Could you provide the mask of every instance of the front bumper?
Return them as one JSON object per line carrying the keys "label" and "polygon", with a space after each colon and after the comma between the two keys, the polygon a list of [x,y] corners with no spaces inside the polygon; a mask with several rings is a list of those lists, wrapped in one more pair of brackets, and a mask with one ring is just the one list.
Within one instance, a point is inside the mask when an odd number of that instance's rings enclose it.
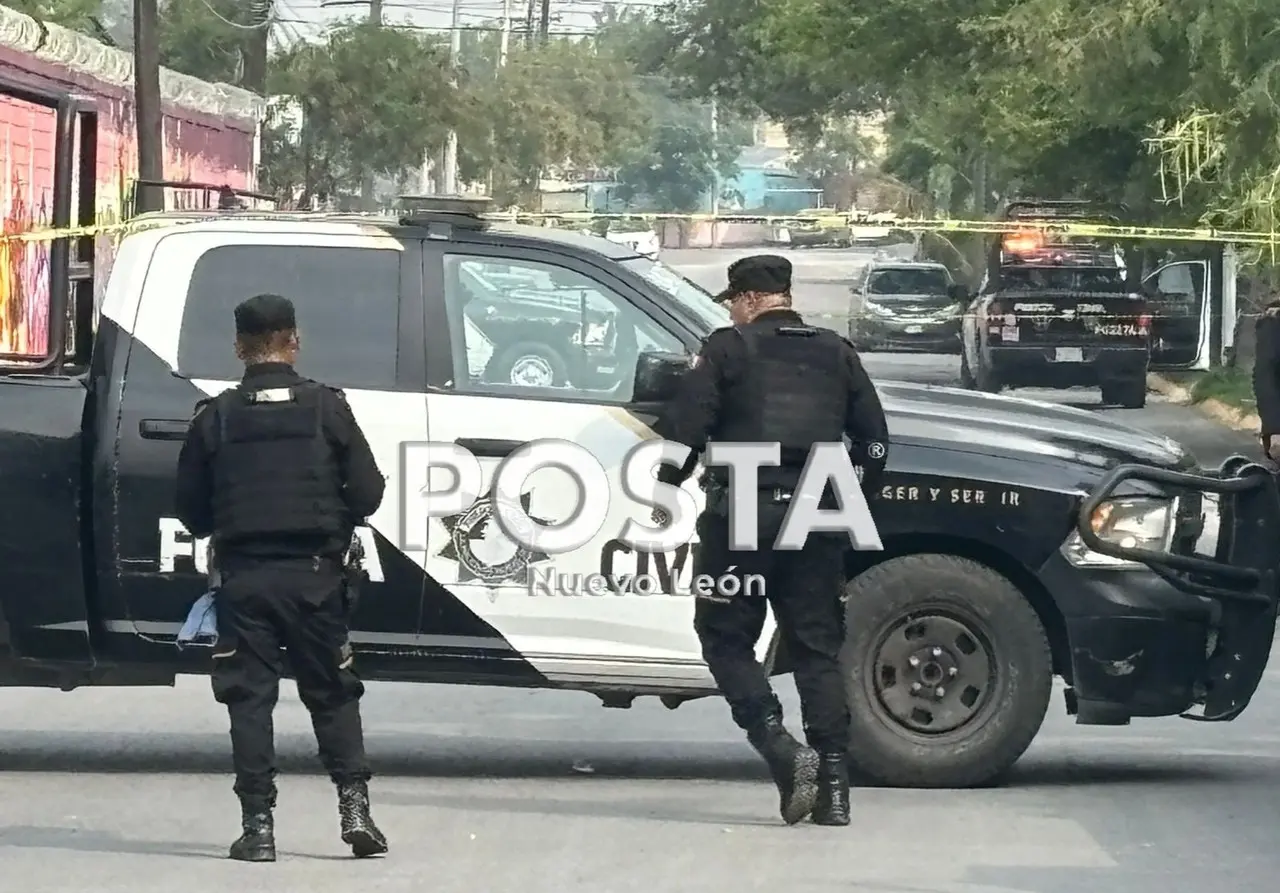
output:
{"label": "front bumper", "polygon": [[[1146,347],[1109,347],[1070,345],[1026,345],[1022,346],[992,346],[987,348],[987,359],[991,369],[1002,382],[1012,385],[1050,387],[1100,386],[1105,383],[1145,378],[1150,354]],[[1068,356],[1061,351],[1078,352],[1080,359],[1059,359]]]}
{"label": "front bumper", "polygon": [[961,344],[959,320],[925,321],[906,319],[882,319],[867,317],[857,323],[857,339],[868,346],[942,353],[959,353]]}
{"label": "front bumper", "polygon": [[1057,551],[1040,569],[1037,575],[1063,613],[1069,650],[1069,679],[1083,715],[1089,704],[1100,704],[1130,716],[1165,716],[1183,713],[1196,702],[1203,680],[1214,631],[1222,613],[1218,601],[1182,592],[1147,569],[1084,569],[1073,566]]}

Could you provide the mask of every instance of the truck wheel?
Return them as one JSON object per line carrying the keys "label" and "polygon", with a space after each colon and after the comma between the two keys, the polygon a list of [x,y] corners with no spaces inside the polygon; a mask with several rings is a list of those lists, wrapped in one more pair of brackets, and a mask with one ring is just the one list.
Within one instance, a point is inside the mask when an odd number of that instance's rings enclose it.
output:
{"label": "truck wheel", "polygon": [[544,344],[528,342],[515,344],[504,350],[492,360],[486,372],[485,380],[491,383],[543,387],[563,386],[567,379],[567,368],[565,362],[555,351]]}
{"label": "truck wheel", "polygon": [[1122,382],[1102,387],[1102,400],[1104,404],[1115,404],[1124,408],[1135,409],[1145,408],[1147,392],[1145,378],[1130,382]]}
{"label": "truck wheel", "polygon": [[941,554],[916,554],[891,559],[858,575],[847,585],[847,635],[842,657],[851,713],[850,766],[859,778],[890,787],[963,788],[992,783],[1015,764],[1040,729],[1051,697],[1052,660],[1045,632],[1034,609],[1005,577],[972,560]]}

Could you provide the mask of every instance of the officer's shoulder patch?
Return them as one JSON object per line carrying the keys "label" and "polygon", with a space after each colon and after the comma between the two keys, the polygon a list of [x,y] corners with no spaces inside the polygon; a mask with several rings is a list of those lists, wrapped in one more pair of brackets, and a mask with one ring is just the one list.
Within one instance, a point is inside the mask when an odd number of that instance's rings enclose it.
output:
{"label": "officer's shoulder patch", "polygon": [[267,403],[280,403],[291,402],[295,399],[292,388],[285,387],[283,388],[271,388],[254,391],[248,394],[249,401],[256,404]]}

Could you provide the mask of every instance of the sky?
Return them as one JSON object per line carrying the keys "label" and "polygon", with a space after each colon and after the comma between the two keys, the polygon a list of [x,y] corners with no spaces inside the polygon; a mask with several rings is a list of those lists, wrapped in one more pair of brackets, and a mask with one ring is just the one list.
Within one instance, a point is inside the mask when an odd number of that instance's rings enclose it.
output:
{"label": "sky", "polygon": [[[287,44],[299,40],[318,40],[324,35],[326,28],[350,18],[368,16],[369,0],[275,0],[278,22],[273,31],[273,40]],[[445,32],[450,29],[454,0],[383,0],[383,20],[385,24]],[[593,29],[593,15],[609,4],[608,0],[551,0],[551,33],[586,34]],[[457,0],[460,27],[468,30],[499,29],[504,0]],[[528,9],[528,0],[511,0],[513,31],[524,28]],[[663,4],[664,0],[622,0],[611,5],[653,9]],[[536,17],[541,9],[541,0],[537,0]]]}

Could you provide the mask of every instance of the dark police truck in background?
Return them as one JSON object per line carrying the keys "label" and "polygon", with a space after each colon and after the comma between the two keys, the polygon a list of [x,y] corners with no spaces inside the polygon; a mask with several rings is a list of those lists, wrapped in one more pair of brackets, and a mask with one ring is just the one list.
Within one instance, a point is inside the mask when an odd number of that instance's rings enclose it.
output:
{"label": "dark police truck in background", "polygon": [[[13,686],[172,685],[177,674],[209,672],[208,650],[173,645],[188,608],[206,587],[206,553],[172,516],[175,462],[197,399],[235,385],[231,308],[248,294],[276,290],[296,300],[305,342],[299,371],[344,389],[388,479],[388,499],[361,530],[369,579],[350,627],[357,663],[365,679],[570,689],[593,693],[608,707],[628,707],[636,696],[659,696],[668,707],[716,693],[692,629],[689,547],[639,556],[614,538],[623,518],[648,518],[649,507],[626,497],[617,475],[706,334],[728,321],[704,291],[624,245],[564,231],[500,224],[429,201],[401,218],[212,210],[146,214],[118,246],[95,325],[91,244],[75,246],[81,274],[72,280],[66,243],[54,271],[50,354],[37,364],[8,363],[0,383],[0,683]],[[851,762],[861,778],[888,785],[949,787],[985,784],[1007,772],[1043,723],[1055,674],[1066,680],[1066,708],[1086,725],[1192,712],[1214,722],[1238,717],[1263,678],[1277,620],[1273,548],[1280,531],[1280,501],[1270,475],[1241,459],[1204,473],[1176,443],[1079,411],[953,389],[880,381],[893,444],[886,478],[871,502],[886,550],[848,554],[846,669],[854,729]],[[583,548],[551,557],[493,543],[487,494],[457,516],[425,521],[411,498],[423,481],[405,455],[415,442],[455,442],[491,464],[531,440],[570,438],[594,454],[610,475],[610,524]],[[609,304],[620,373],[610,380],[545,386],[486,380],[455,273],[471,262],[544,273],[583,303]],[[541,569],[610,574],[614,590],[601,595],[541,592]],[[1193,555],[1211,507],[1203,492],[1220,493],[1220,531],[1212,557]],[[788,645],[768,622],[760,653],[773,674],[789,672]],[[541,488],[533,474],[529,513],[554,518],[563,486]],[[657,573],[666,591],[650,596],[628,588],[629,573]],[[575,344],[556,333],[558,350]]]}
{"label": "dark police truck in background", "polygon": [[1185,256],[1186,244],[1156,264],[1153,243],[1130,242],[1122,247],[1114,240],[1067,235],[1061,225],[1073,223],[1119,225],[1120,217],[1095,203],[1081,200],[1020,200],[1008,203],[1001,218],[1022,225],[990,243],[984,274],[963,315],[961,377],[965,387],[996,393],[1007,387],[1100,387],[1103,403],[1138,409],[1146,403],[1146,372],[1211,368],[1211,358],[1222,350],[1215,340],[1218,319],[1235,313],[1235,300],[1220,248],[1209,250],[1205,256]]}
{"label": "dark police truck in background", "polygon": [[[1145,405],[1152,317],[1140,287],[1123,264],[1120,251],[1114,244],[1022,228],[992,241],[986,270],[964,322],[961,378],[966,386],[990,392],[1022,386],[1061,388],[1098,385],[1104,402],[1137,409]],[[1072,201],[1019,201],[1008,204],[1002,219],[1024,223],[1030,221],[1119,223],[1114,215],[1101,215],[1089,203]]]}

